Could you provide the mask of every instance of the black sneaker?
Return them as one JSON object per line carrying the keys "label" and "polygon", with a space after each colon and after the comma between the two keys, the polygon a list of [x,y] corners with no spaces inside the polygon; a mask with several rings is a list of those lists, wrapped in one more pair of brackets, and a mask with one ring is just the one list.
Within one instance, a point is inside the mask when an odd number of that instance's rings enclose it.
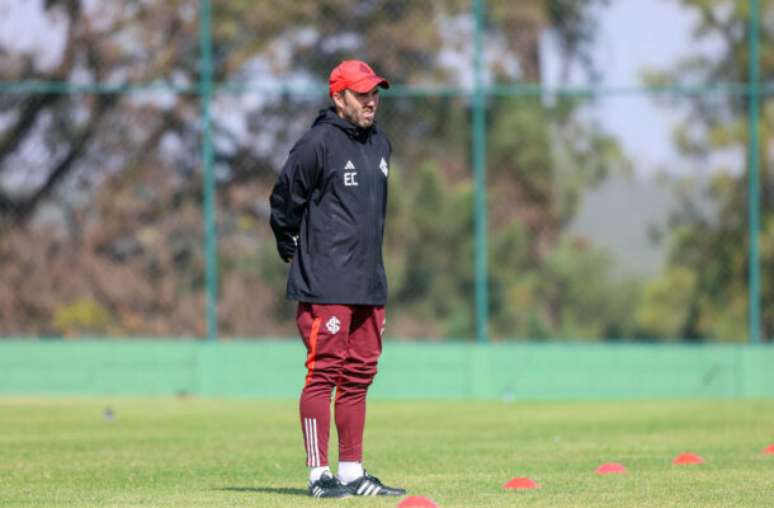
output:
{"label": "black sneaker", "polygon": [[348,498],[352,495],[349,489],[346,487],[335,477],[329,471],[325,471],[318,480],[309,485],[309,494],[314,497],[321,498]]}
{"label": "black sneaker", "polygon": [[357,479],[344,485],[352,495],[361,496],[402,496],[406,494],[406,489],[391,487],[385,485],[377,478],[368,474],[365,470],[364,475]]}

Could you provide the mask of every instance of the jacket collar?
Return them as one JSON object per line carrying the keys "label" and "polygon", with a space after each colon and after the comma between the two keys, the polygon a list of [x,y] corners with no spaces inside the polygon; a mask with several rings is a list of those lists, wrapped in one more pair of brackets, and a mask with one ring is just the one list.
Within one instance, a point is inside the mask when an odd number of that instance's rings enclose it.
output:
{"label": "jacket collar", "polygon": [[370,127],[366,128],[362,128],[346,120],[339,117],[334,107],[332,106],[326,109],[320,110],[319,114],[313,123],[313,126],[323,124],[330,124],[342,130],[349,136],[358,140],[363,140],[368,138],[372,133],[376,131],[376,123]]}

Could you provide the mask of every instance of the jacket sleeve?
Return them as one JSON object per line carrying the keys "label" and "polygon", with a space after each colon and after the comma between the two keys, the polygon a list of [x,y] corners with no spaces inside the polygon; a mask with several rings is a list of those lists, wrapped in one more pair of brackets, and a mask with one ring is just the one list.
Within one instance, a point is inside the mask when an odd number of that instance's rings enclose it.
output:
{"label": "jacket sleeve", "polygon": [[275,184],[270,197],[270,224],[275,236],[280,257],[287,262],[294,256],[302,218],[322,170],[322,144],[310,136],[301,139],[292,149]]}

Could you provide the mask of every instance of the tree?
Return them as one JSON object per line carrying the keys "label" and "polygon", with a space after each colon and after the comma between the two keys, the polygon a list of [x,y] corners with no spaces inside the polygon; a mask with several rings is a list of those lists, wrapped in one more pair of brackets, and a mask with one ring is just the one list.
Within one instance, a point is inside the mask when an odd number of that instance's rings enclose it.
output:
{"label": "tree", "polygon": [[[739,168],[716,166],[710,181],[699,198],[683,191],[683,207],[672,217],[668,238],[670,248],[669,269],[648,288],[639,323],[663,334],[672,334],[692,340],[713,339],[731,341],[746,341],[747,284],[749,239],[747,232],[747,171],[738,172]],[[750,55],[748,41],[749,2],[682,0],[681,4],[698,14],[694,32],[696,41],[713,40],[720,43],[719,50],[710,55],[696,54],[676,63],[673,68],[651,72],[646,78],[651,84],[712,85],[719,83],[746,83]],[[747,99],[734,95],[696,94],[683,101],[687,115],[674,134],[675,143],[684,156],[701,161],[712,161],[711,154],[721,151],[735,153],[744,158],[748,135],[746,123]],[[767,147],[772,139],[771,122],[774,110],[765,100],[760,130],[761,192],[763,207],[761,246],[763,304],[764,314],[763,332],[766,337],[774,337],[774,314],[770,310],[774,301],[774,287],[768,283],[770,271],[774,264],[774,211],[771,207],[774,183],[770,170],[771,154]],[[761,23],[761,82],[767,82],[774,72],[771,24]],[[774,6],[762,1],[761,20],[774,16]],[[680,188],[701,185],[697,178],[679,182]],[[669,294],[669,316],[665,318],[664,297]],[[670,324],[666,328],[657,321]]]}
{"label": "tree", "polygon": [[[198,335],[204,331],[202,253],[199,97],[194,93],[199,74],[197,2],[125,0],[108,4],[68,1],[47,1],[45,15],[67,32],[60,59],[51,68],[42,68],[34,56],[7,49],[1,56],[4,81],[24,79],[97,83],[162,84],[178,87],[177,93],[151,88],[123,92],[25,92],[0,94],[0,177],[0,215],[3,221],[4,269],[32,292],[5,292],[3,332]],[[221,330],[228,335],[293,334],[287,307],[279,302],[284,277],[266,223],[266,198],[288,148],[328,99],[315,93],[277,92],[277,85],[324,89],[326,72],[341,59],[355,55],[368,61],[397,85],[467,85],[473,25],[469,1],[336,0],[291,2],[233,0],[212,3],[215,81],[228,84],[217,91],[213,111],[218,204]],[[501,336],[529,334],[527,324],[511,328],[512,314],[524,311],[509,301],[523,278],[542,281],[530,289],[531,327],[552,335],[565,332],[578,304],[557,288],[581,284],[573,271],[589,269],[585,256],[562,255],[558,252],[586,252],[590,265],[599,266],[594,249],[563,238],[562,228],[574,213],[581,191],[605,177],[610,159],[620,157],[611,139],[599,130],[586,130],[572,100],[547,109],[537,101],[491,100],[488,110],[494,203],[506,206],[515,198],[519,206],[492,221],[492,266],[501,266],[491,284],[509,283],[494,290],[495,327]],[[472,326],[472,190],[468,165],[469,104],[467,98],[442,95],[422,97],[385,96],[380,120],[398,146],[389,221],[404,227],[392,229],[386,243],[398,320],[391,333],[420,335],[429,320],[429,335],[469,336]],[[553,30],[562,46],[567,71],[576,64],[593,71],[587,47],[593,36],[594,10],[607,0],[535,0],[521,2],[487,1],[490,62],[515,62],[514,66],[490,64],[491,78],[499,82],[539,82],[541,73],[537,49],[542,31]],[[550,188],[550,175],[556,168],[554,139],[571,136],[570,156],[584,160],[583,171],[557,196]],[[24,245],[33,250],[38,264],[62,266],[54,278],[50,269],[34,273],[34,284],[23,281]],[[612,325],[596,323],[582,324],[588,335],[598,336]],[[505,246],[522,241],[524,256],[514,260]],[[601,292],[614,291],[599,273]],[[555,277],[540,278],[547,269]]]}

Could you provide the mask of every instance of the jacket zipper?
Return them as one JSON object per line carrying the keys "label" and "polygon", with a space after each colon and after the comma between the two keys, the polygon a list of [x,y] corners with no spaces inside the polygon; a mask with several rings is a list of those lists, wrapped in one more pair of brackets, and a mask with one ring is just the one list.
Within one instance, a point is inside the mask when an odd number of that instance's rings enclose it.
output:
{"label": "jacket zipper", "polygon": [[[376,214],[375,210],[376,206],[375,184],[376,180],[374,177],[370,161],[365,150],[364,143],[357,143],[366,166],[368,187],[369,201],[368,227],[369,233],[369,245],[367,249],[368,255],[368,265],[369,271],[372,275],[369,279],[369,285],[373,287],[374,283],[373,277],[376,272],[375,267],[375,249],[376,245],[378,224],[376,220]],[[369,291],[375,288],[369,287]],[[370,135],[367,140],[371,140]]]}

